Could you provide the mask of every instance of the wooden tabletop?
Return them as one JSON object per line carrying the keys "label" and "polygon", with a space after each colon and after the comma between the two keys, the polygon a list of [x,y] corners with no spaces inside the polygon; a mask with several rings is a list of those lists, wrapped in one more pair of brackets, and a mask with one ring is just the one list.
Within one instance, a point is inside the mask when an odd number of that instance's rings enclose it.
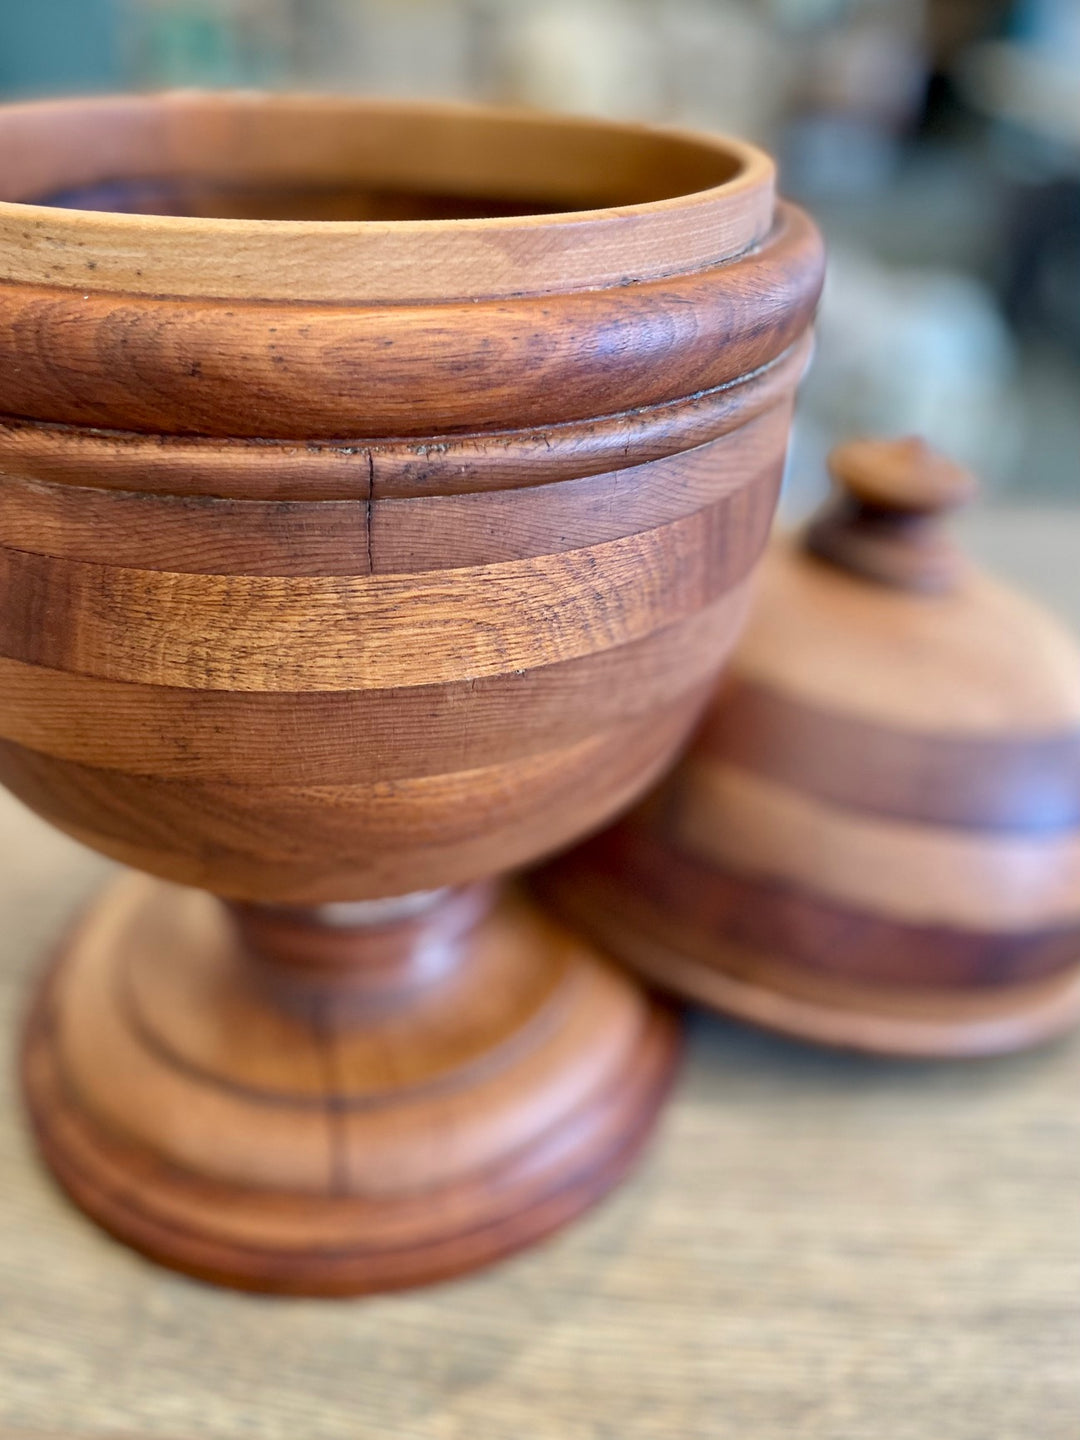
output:
{"label": "wooden tabletop", "polygon": [[[968,1065],[907,1066],[816,1052],[713,1021],[695,1021],[684,1076],[645,1166],[611,1201],[545,1246],[483,1275],[423,1292],[349,1303],[266,1300],[213,1290],[154,1268],[104,1238],[62,1200],[31,1157],[5,1055],[0,1126],[0,1436],[175,1440],[264,1437],[340,1440],[786,1440],[1074,1440],[1080,1432],[1080,1038],[1032,1056]],[[0,797],[0,1040],[10,1048],[29,970],[111,868]],[[985,512],[963,522],[974,548],[1080,621],[1079,514]]]}

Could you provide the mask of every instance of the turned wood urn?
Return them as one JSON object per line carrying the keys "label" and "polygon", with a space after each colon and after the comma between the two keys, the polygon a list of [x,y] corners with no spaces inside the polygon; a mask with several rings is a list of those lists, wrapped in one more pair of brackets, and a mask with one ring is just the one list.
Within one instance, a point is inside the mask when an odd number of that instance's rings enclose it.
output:
{"label": "turned wood urn", "polygon": [[695,723],[746,613],[749,580],[768,534],[823,264],[820,238],[804,214],[776,201],[770,159],[733,140],[480,110],[302,97],[190,94],[6,106],[0,127],[0,780],[42,817],[134,870],[87,910],[41,985],[27,1022],[23,1082],[41,1152],[76,1202],[117,1236],[166,1263],[227,1284],[299,1293],[355,1292],[427,1281],[491,1260],[544,1234],[600,1196],[623,1173],[648,1129],[672,1070],[676,1036],[669,1012],[496,878],[599,827],[659,777]]}
{"label": "turned wood urn", "polygon": [[624,822],[558,863],[542,880],[560,910],[640,973],[678,994],[793,1036],[856,1049],[914,1056],[977,1055],[1019,1048],[1050,1038],[1080,1020],[1080,649],[1054,618],[966,561],[949,536],[944,516],[973,492],[974,478],[915,438],[898,442],[852,441],[832,453],[835,497],[801,534],[778,539],[762,566],[751,621],[690,750],[674,775]]}

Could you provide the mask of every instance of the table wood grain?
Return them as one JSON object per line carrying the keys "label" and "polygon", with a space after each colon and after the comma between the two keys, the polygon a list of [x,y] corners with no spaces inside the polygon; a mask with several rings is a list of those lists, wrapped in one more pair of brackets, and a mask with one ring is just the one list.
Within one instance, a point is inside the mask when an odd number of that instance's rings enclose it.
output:
{"label": "table wood grain", "polygon": [[[915,1066],[824,1054],[701,1018],[693,1023],[687,1068],[653,1149],[635,1178],[596,1212],[545,1246],[485,1274],[430,1290],[362,1302],[291,1302],[220,1292],[154,1268],[102,1236],[58,1195],[31,1156],[7,1062],[3,1065],[0,1122],[0,1437],[183,1440],[198,1437],[417,1440],[864,1440],[1074,1440],[1080,1432],[1080,1039],[1009,1061]],[[9,1052],[29,971],[111,868],[0,796],[0,1038]],[[1079,515],[985,513],[964,523],[971,544],[1080,621]]]}

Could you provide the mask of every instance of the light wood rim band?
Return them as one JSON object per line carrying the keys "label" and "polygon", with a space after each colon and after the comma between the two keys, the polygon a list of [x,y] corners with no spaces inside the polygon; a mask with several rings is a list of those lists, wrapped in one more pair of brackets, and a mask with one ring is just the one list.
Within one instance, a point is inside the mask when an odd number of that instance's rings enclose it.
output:
{"label": "light wood rim band", "polygon": [[[766,154],[742,141],[646,127],[444,104],[430,105],[316,96],[179,92],[171,94],[25,103],[0,109],[0,240],[7,280],[137,294],[347,302],[444,300],[554,292],[624,284],[721,263],[755,245],[770,228],[774,202],[774,166]],[[532,183],[576,203],[568,187],[591,188],[643,147],[658,168],[680,167],[702,187],[673,197],[596,209],[490,219],[344,222],[199,219],[77,211],[19,202],[105,179],[172,176],[229,177],[236,152],[245,153],[246,178],[404,183],[419,187],[467,183],[498,192]]]}

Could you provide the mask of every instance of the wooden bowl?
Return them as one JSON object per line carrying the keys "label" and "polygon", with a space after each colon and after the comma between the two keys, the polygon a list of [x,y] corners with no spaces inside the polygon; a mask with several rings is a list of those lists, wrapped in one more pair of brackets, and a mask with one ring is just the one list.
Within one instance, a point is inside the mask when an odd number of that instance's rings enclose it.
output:
{"label": "wooden bowl", "polygon": [[801,536],[779,538],[763,566],[751,622],[689,754],[661,791],[613,830],[562,861],[544,880],[559,907],[609,950],[667,988],[733,1015],[816,1042],[905,1056],[963,1056],[1008,1051],[1050,1039],[1080,1021],[1080,652],[1072,636],[1037,607],[964,561],[943,527],[942,514],[973,492],[973,477],[914,439],[897,442],[851,441],[830,457],[839,494]]}
{"label": "wooden bowl", "polygon": [[776,203],[768,157],[735,141],[478,110],[318,98],[182,94],[0,108],[0,242],[8,259],[0,314],[0,780],[41,815],[97,849],[158,878],[123,880],[69,939],[30,1019],[25,1071],[30,1107],[46,1158],[80,1204],[119,1236],[171,1264],[229,1283],[290,1291],[353,1291],[414,1283],[484,1262],[545,1232],[607,1190],[637,1149],[672,1069],[672,1022],[627,981],[512,895],[493,904],[489,879],[567,843],[630,803],[666,766],[695,721],[744,617],[748,579],[767,537],[822,267],[820,238],[800,211]]}

